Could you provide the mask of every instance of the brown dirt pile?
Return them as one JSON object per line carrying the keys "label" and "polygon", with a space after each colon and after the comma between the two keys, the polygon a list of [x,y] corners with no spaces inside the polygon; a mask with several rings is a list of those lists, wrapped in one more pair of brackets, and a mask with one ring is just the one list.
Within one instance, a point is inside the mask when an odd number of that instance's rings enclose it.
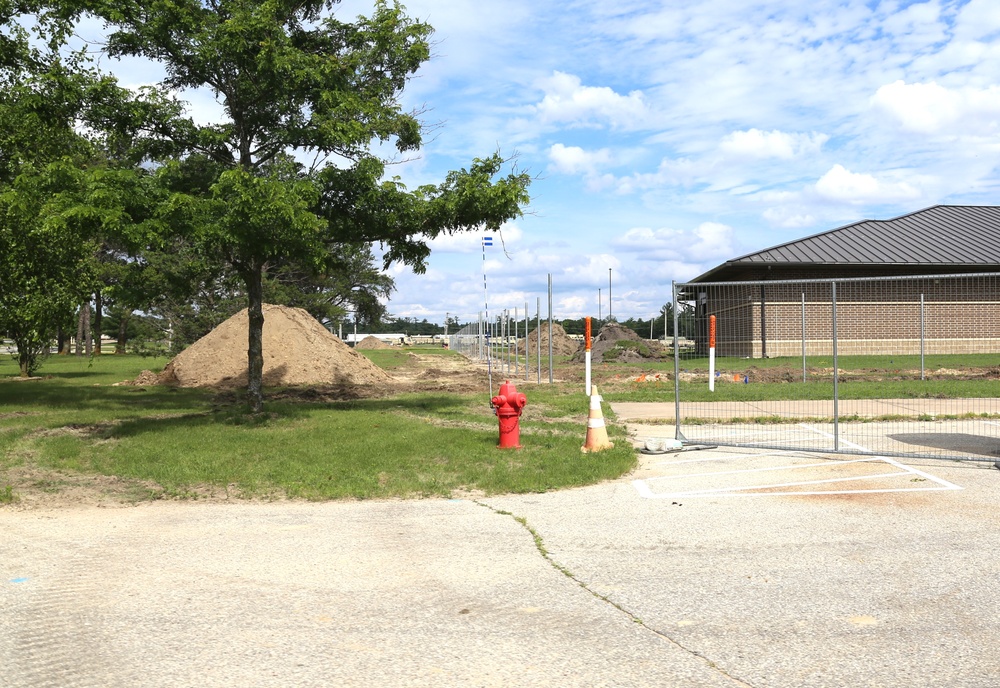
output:
{"label": "brown dirt pile", "polygon": [[[391,379],[386,373],[331,334],[304,309],[265,304],[263,308],[265,321],[263,330],[264,382],[266,386],[284,386],[349,384],[360,385],[384,383]],[[230,388],[247,385],[247,345],[249,324],[247,310],[236,314],[170,361],[159,377],[160,383],[188,387]]]}
{"label": "brown dirt pile", "polygon": [[[570,338],[560,324],[552,323],[552,347],[553,355],[573,355],[582,347],[581,343]],[[525,341],[527,341],[530,353],[537,352],[539,336],[537,329],[528,334],[526,339],[519,340],[517,344],[517,350],[519,354],[525,354]],[[549,338],[549,328],[547,323],[543,323],[541,327],[541,344],[543,356],[548,354]]]}
{"label": "brown dirt pile", "polygon": [[[592,362],[599,362],[610,361],[634,363],[657,360],[661,359],[664,353],[663,348],[658,344],[643,339],[631,329],[617,323],[612,322],[604,325],[592,343]],[[584,362],[586,353],[582,350],[574,356],[574,361]]]}
{"label": "brown dirt pile", "polygon": [[368,336],[361,340],[355,344],[355,349],[388,349],[392,346],[373,336]]}
{"label": "brown dirt pile", "polygon": [[159,375],[149,370],[144,370],[133,380],[128,380],[118,383],[114,383],[114,386],[149,386],[159,384]]}

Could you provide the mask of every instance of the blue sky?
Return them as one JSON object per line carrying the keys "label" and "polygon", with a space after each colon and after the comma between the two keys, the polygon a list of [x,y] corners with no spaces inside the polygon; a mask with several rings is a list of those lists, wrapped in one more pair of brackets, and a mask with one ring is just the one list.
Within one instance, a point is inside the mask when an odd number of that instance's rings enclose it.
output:
{"label": "blue sky", "polygon": [[[993,0],[909,2],[753,0],[615,0],[409,0],[406,12],[435,26],[433,56],[403,94],[407,106],[424,110],[423,120],[436,126],[418,155],[391,168],[409,186],[442,181],[446,172],[496,151],[517,156],[517,166],[535,176],[528,215],[507,225],[488,251],[485,265],[491,311],[528,305],[533,315],[537,296],[546,316],[546,278],[552,274],[555,318],[598,315],[598,289],[605,316],[610,268],[614,316],[650,318],[670,297],[670,280],[688,280],[730,258],[863,219],[885,219],[937,204],[996,204],[1000,177],[1000,4]],[[398,288],[388,303],[391,314],[442,322],[446,312],[473,321],[484,306],[481,232],[435,240],[426,275],[391,267]],[[347,0],[336,10],[343,18],[370,12],[370,2]],[[191,99],[193,113],[210,119],[215,106],[197,93]],[[119,65],[124,82],[148,73]]]}

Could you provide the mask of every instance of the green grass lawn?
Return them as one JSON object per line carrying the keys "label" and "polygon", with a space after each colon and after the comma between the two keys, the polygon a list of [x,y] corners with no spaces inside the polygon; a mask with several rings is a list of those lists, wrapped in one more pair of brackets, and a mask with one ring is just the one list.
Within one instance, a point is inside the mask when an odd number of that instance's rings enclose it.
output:
{"label": "green grass lawn", "polygon": [[[110,476],[137,484],[137,498],[190,497],[222,492],[239,497],[289,497],[315,500],[411,497],[536,492],[594,483],[623,475],[636,465],[636,456],[620,427],[608,422],[615,449],[597,454],[581,454],[589,405],[582,389],[583,366],[558,359],[556,377],[566,382],[524,387],[529,399],[521,423],[521,451],[497,450],[498,431],[486,388],[475,394],[409,394],[388,398],[332,401],[278,394],[266,402],[266,415],[248,418],[237,395],[155,386],[113,386],[136,377],[142,369],[161,370],[167,359],[106,355],[93,358],[49,357],[36,380],[18,380],[16,363],[0,359],[0,505],[17,499],[18,490],[60,485],[60,476]],[[977,374],[998,365],[998,356],[927,356],[928,380],[912,375],[920,357],[840,357],[842,399],[998,396],[1000,382]],[[681,399],[687,401],[832,399],[832,359],[810,358],[806,383],[792,375],[763,382],[717,384],[713,394],[703,381],[681,383]],[[673,374],[673,362],[634,365],[613,363],[595,366],[594,379],[606,401],[673,401],[673,381],[665,376],[660,382],[630,382],[636,372]],[[753,370],[801,372],[801,359],[720,359],[718,369],[729,374]],[[375,363],[390,371],[412,364],[411,351],[445,357],[460,354],[438,347],[362,351]],[[682,373],[707,373],[707,358],[683,361]],[[970,372],[966,380],[933,372],[939,369]],[[17,482],[31,476],[28,486]]]}
{"label": "green grass lawn", "polygon": [[365,356],[370,360],[383,369],[390,372],[395,368],[405,366],[408,362],[409,352],[401,349],[358,349],[357,352]]}
{"label": "green grass lawn", "polygon": [[[56,474],[112,476],[156,485],[145,492],[150,497],[196,496],[212,490],[248,497],[289,497],[315,500],[445,496],[470,492],[487,494],[543,491],[592,483],[622,475],[636,464],[635,453],[618,428],[608,427],[619,446],[597,454],[581,454],[589,405],[579,390],[568,391],[555,386],[532,394],[521,422],[521,450],[497,450],[497,421],[484,394],[411,394],[392,398],[331,402],[270,400],[262,417],[247,417],[237,400],[201,390],[111,385],[137,376],[142,369],[160,370],[166,360],[107,355],[95,358],[53,357],[46,361],[39,380],[16,380],[16,365],[0,364],[0,502],[15,500],[19,486],[8,477],[27,467]],[[407,352],[375,349],[370,357],[391,370]]]}

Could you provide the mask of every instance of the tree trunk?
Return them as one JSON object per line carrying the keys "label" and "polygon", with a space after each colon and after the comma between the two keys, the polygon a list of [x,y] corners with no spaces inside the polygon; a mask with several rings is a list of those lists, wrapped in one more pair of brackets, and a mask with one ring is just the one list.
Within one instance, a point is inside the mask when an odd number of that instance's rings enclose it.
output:
{"label": "tree trunk", "polygon": [[95,292],[94,324],[93,328],[94,340],[94,352],[99,356],[102,352],[102,328],[103,306],[103,299],[100,291]]}
{"label": "tree trunk", "polygon": [[69,339],[62,325],[57,326],[57,353],[60,355],[64,355],[70,353],[69,347],[70,347]]}
{"label": "tree trunk", "polygon": [[89,309],[89,301],[85,306],[81,306],[78,315],[78,325],[77,330],[75,355],[82,356],[83,352],[85,327],[84,320],[85,309]]}
{"label": "tree trunk", "polygon": [[116,343],[115,354],[126,354],[127,329],[128,317],[123,312],[119,320],[118,334]]}
{"label": "tree trunk", "polygon": [[263,409],[262,389],[263,357],[262,338],[264,319],[262,308],[262,265],[252,265],[245,271],[244,278],[247,286],[249,306],[248,311],[249,324],[248,343],[248,378],[247,397],[249,409],[252,413],[260,413]]}
{"label": "tree trunk", "polygon": [[84,321],[84,334],[86,349],[86,354],[88,358],[92,356],[93,352],[93,335],[91,325],[91,306],[89,300],[84,309],[83,317]]}

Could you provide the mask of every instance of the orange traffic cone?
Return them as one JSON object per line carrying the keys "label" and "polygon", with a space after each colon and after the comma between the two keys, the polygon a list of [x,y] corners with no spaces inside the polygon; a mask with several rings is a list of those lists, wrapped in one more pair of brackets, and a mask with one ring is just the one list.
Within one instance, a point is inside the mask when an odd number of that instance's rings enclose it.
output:
{"label": "orange traffic cone", "polygon": [[581,448],[582,453],[594,452],[612,448],[614,445],[609,440],[601,407],[602,399],[598,393],[596,386],[591,385],[590,408],[585,444]]}

